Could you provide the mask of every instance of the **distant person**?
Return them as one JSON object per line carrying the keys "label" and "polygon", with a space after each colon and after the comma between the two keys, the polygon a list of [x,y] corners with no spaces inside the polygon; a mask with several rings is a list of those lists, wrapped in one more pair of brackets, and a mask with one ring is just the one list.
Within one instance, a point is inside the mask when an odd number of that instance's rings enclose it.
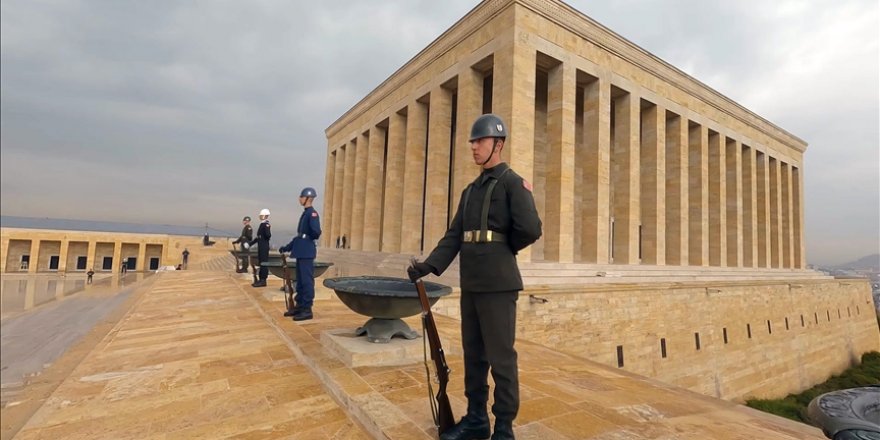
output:
{"label": "distant person", "polygon": [[183,265],[179,264],[175,267],[175,270],[182,270],[182,266]]}
{"label": "distant person", "polygon": [[[253,240],[253,230],[250,224],[251,220],[250,216],[245,216],[242,221],[243,227],[239,238],[232,242],[234,244],[238,244],[241,251],[246,251],[247,249],[245,245]],[[235,271],[238,273],[247,273],[248,269],[249,258],[246,255],[241,257],[241,266]]]}
{"label": "distant person", "polygon": [[346,236],[344,235],[342,235],[341,242],[342,248],[345,249],[346,247]]}
{"label": "distant person", "polygon": [[190,254],[190,253],[186,247],[182,253],[183,260],[182,267],[183,269],[187,269],[188,265],[188,258]]}
{"label": "distant person", "polygon": [[86,274],[87,276],[87,284],[92,284],[93,280],[94,273],[95,273],[93,269],[91,267]]}
{"label": "distant person", "polygon": [[341,238],[340,236],[337,236],[335,246],[337,249],[340,248]]}
{"label": "distant person", "polygon": [[248,243],[248,247],[257,244],[258,260],[260,264],[259,275],[259,279],[252,284],[252,287],[265,287],[268,276],[268,268],[264,263],[268,262],[271,233],[271,226],[269,222],[270,210],[263,208],[260,213],[260,218],[261,222],[258,228],[256,239]]}
{"label": "distant person", "polygon": [[297,227],[297,234],[290,243],[280,248],[281,253],[290,251],[296,259],[296,292],[293,310],[288,311],[285,316],[293,315],[293,321],[301,321],[313,319],[312,309],[314,297],[314,260],[316,256],[316,247],[315,240],[319,239],[321,232],[318,212],[312,206],[314,200],[317,196],[316,190],[308,186],[301,191],[299,202],[304,208]]}
{"label": "distant person", "polygon": [[128,260],[127,258],[122,260],[122,265],[120,269],[120,272],[123,274],[127,273]]}

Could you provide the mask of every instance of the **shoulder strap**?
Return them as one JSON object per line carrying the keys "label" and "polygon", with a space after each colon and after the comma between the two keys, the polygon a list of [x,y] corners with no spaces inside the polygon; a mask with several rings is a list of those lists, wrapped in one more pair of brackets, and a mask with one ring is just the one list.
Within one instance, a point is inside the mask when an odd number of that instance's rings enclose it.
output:
{"label": "shoulder strap", "polygon": [[497,178],[491,178],[483,200],[481,216],[480,241],[487,241],[488,221],[488,215],[491,202],[491,197],[495,187],[500,179],[511,169],[507,168]]}

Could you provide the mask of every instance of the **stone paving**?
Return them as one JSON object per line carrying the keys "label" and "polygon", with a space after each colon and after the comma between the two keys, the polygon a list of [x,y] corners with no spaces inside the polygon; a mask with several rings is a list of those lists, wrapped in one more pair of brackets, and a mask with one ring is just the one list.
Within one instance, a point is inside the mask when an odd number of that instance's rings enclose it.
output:
{"label": "stone paving", "polygon": [[[230,274],[231,266],[222,271],[183,271],[163,273],[109,334],[58,387],[15,438],[135,438],[166,439],[179,438],[404,439],[437,438],[428,409],[425,367],[420,363],[399,367],[348,367],[321,344],[323,330],[354,329],[365,321],[323,290],[315,304],[316,319],[298,324],[284,317],[278,279],[272,279],[268,288],[250,288],[250,276]],[[520,340],[518,344],[522,405],[515,427],[518,439],[823,439],[820,430],[717,399],[711,398]],[[453,373],[449,389],[455,415],[460,416],[466,407],[462,392],[463,369],[458,347],[458,321],[438,315],[437,319]],[[416,318],[407,321],[418,329]]]}

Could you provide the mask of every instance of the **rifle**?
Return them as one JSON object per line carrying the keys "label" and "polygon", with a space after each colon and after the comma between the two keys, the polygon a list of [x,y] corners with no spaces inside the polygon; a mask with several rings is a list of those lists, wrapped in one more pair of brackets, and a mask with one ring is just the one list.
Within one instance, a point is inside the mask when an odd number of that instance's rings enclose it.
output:
{"label": "rifle", "polygon": [[290,276],[289,266],[287,264],[287,259],[286,255],[282,251],[281,256],[281,264],[283,269],[284,277],[284,283],[282,288],[285,294],[285,303],[287,311],[293,311],[294,304],[293,293],[293,289],[291,285]]}
{"label": "rifle", "polygon": [[435,425],[438,429],[438,434],[442,434],[454,425],[454,418],[446,391],[449,380],[450,370],[446,362],[444,353],[425,289],[422,280],[416,280],[415,284],[421,304],[422,312],[422,322],[424,330],[424,337],[430,346],[431,358],[434,362],[437,378],[439,385],[436,399],[432,392],[431,379],[427,359],[424,360],[428,379],[429,400]]}

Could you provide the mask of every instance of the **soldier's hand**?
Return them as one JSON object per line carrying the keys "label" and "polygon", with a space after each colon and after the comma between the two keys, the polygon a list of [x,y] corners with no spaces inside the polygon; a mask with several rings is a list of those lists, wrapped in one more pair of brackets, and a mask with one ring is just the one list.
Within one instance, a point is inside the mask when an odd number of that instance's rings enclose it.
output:
{"label": "soldier's hand", "polygon": [[433,272],[433,267],[426,263],[420,262],[413,262],[407,269],[407,273],[411,281],[415,282],[417,280]]}
{"label": "soldier's hand", "polygon": [[247,250],[250,248],[250,244],[246,242],[242,245],[246,251]]}

